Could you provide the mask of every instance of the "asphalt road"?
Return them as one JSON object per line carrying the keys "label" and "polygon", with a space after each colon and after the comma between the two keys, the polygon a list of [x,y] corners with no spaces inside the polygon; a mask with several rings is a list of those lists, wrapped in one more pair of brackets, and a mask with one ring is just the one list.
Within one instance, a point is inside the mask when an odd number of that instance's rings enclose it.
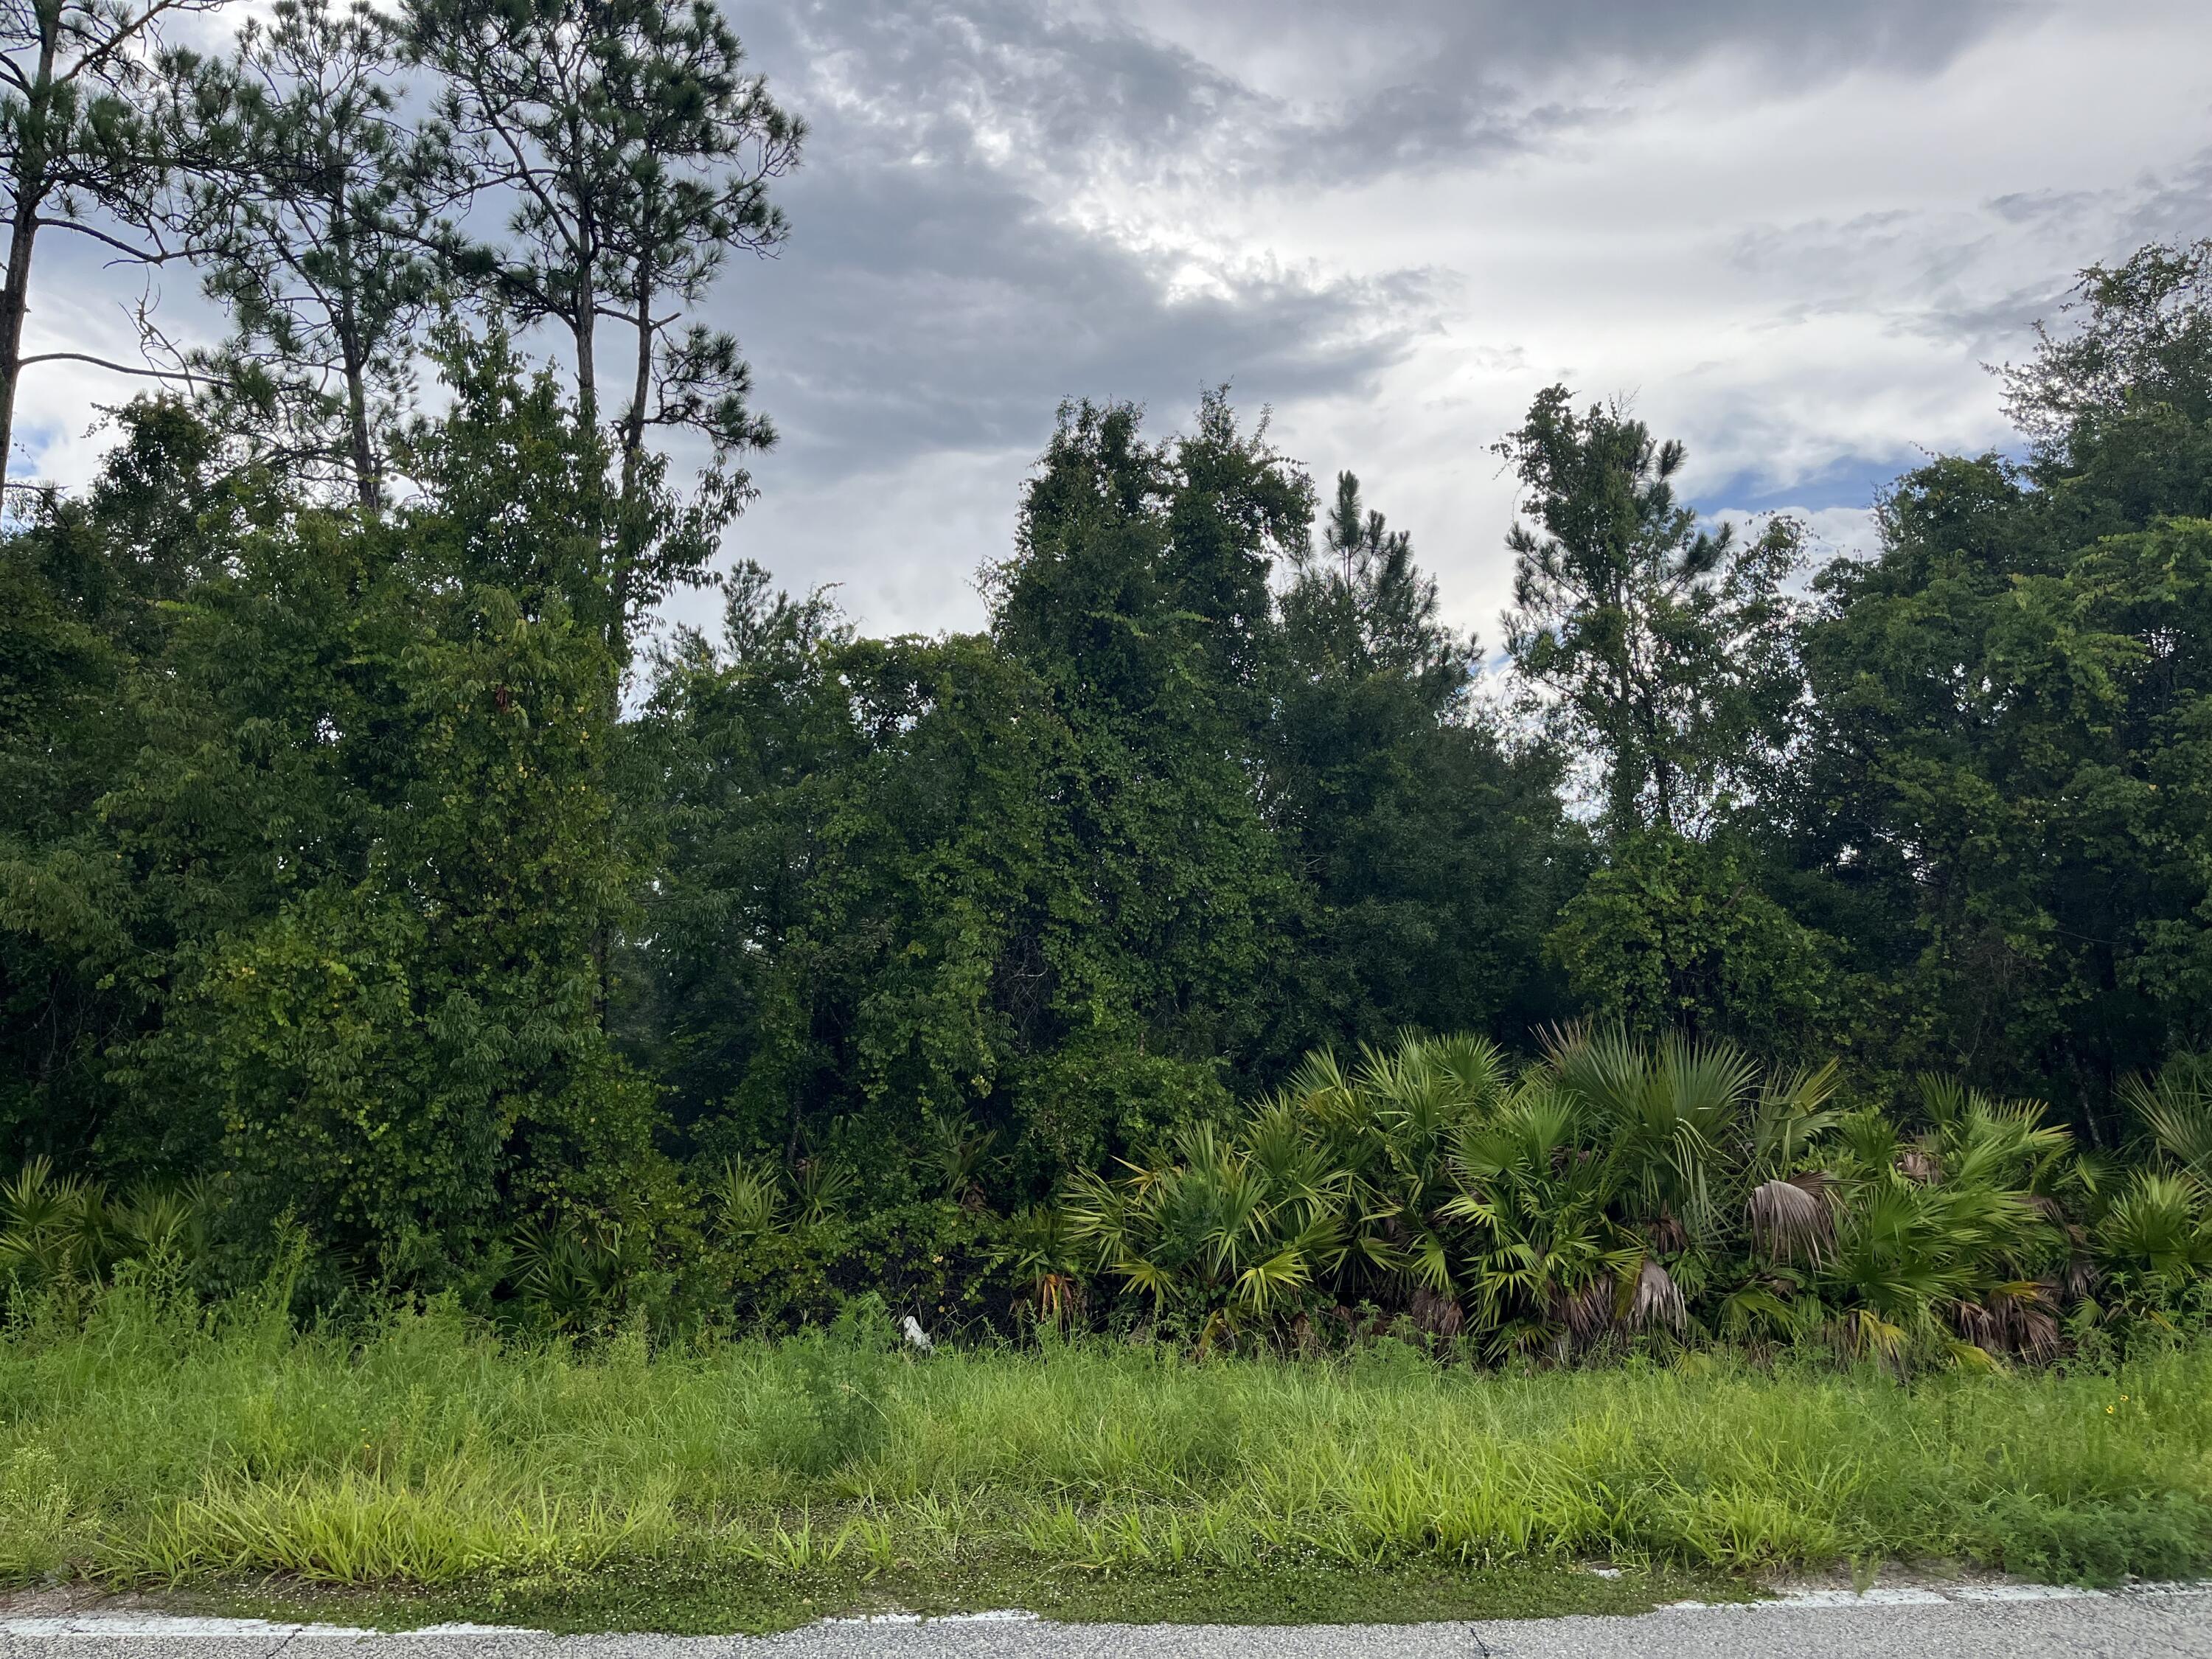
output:
{"label": "asphalt road", "polygon": [[555,1637],[536,1632],[449,1627],[387,1636],[320,1626],[107,1614],[0,1619],[0,1659],[2015,1659],[2016,1656],[2064,1655],[2069,1659],[2212,1659],[2212,1585],[2138,1589],[2103,1595],[2005,1586],[1972,1591],[1818,1592],[1747,1607],[1670,1608],[1640,1616],[1392,1626],[1281,1627],[1064,1626],[1015,1616],[823,1624],[776,1637],[683,1638],[637,1635]]}

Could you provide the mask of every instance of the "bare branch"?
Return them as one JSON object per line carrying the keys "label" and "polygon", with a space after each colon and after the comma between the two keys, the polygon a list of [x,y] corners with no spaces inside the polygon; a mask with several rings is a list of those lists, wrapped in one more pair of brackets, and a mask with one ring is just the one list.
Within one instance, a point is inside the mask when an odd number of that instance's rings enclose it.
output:
{"label": "bare branch", "polygon": [[196,374],[189,371],[125,365],[91,355],[74,352],[55,352],[25,356],[19,361],[19,368],[47,362],[64,361],[81,362],[119,374],[167,380],[174,380],[195,384],[220,385],[227,383],[217,377]]}
{"label": "bare branch", "polygon": [[73,81],[88,70],[103,77],[107,74],[106,64],[123,48],[134,43],[140,36],[149,33],[161,19],[171,12],[201,12],[213,9],[221,0],[151,0],[143,13],[134,18],[125,19],[112,33],[85,52],[58,81],[63,84]]}
{"label": "bare branch", "polygon": [[167,249],[156,241],[153,252],[136,246],[113,235],[77,221],[40,216],[36,222],[40,228],[72,232],[112,247],[137,263],[149,264],[160,264],[179,258],[189,258],[206,251],[199,248]]}

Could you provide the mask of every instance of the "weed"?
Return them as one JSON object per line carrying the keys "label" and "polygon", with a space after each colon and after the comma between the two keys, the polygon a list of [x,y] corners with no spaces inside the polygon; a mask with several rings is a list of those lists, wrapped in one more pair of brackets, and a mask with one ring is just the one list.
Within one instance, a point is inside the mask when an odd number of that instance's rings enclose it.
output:
{"label": "weed", "polygon": [[1394,1343],[1344,1359],[1189,1358],[1097,1340],[902,1358],[879,1306],[797,1342],[501,1342],[441,1305],[347,1335],[292,1329],[269,1307],[217,1319],[130,1284],[70,1313],[0,1334],[0,1577],[21,1583],[58,1570],[112,1583],[204,1585],[258,1580],[478,1597],[529,1594],[582,1607],[641,1577],[802,1586],[790,1605],[862,1585],[1037,1584],[1131,1575],[1149,1583],[1431,1583],[1437,1575],[1557,1574],[1599,1559],[1644,1573],[1706,1575],[1908,1557],[1971,1560],[2057,1580],[2188,1575],[2212,1564],[2212,1344],[2143,1347],[2106,1368],[2005,1368],[1903,1379],[1875,1360],[1839,1370],[1831,1356],[1758,1366],[1721,1352],[1602,1369],[1475,1372]]}

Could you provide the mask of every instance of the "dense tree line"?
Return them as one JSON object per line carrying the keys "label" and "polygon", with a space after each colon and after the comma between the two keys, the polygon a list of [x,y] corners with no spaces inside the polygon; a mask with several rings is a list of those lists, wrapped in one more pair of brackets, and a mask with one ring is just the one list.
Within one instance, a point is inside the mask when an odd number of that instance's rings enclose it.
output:
{"label": "dense tree line", "polygon": [[[1470,1033],[1558,1062],[1573,1021],[1632,1040],[1721,1043],[1784,1068],[1838,1058],[1840,1099],[1917,1121],[1935,1073],[1998,1097],[2033,1097],[2091,1149],[2142,1144],[2141,1083],[2212,1040],[2212,246],[2154,249],[2084,276],[2075,312],[2006,381],[2022,453],[1932,459],[1883,498],[1879,553],[1814,567],[1796,524],[1707,525],[1677,494],[1685,452],[1622,409],[1548,388],[1497,448],[1524,486],[1503,677],[1441,620],[1435,583],[1347,471],[1325,491],[1218,393],[1164,436],[1126,404],[1069,403],[1024,489],[1015,546],[986,550],[988,625],[972,635],[864,638],[826,598],[713,559],[751,493],[744,458],[773,441],[736,340],[702,311],[731,253],[771,251],[789,232],[772,193],[805,142],[713,7],[662,0],[415,0],[396,15],[288,2],[211,59],[159,38],[182,6],[31,0],[8,18],[1,153],[12,234],[0,319],[0,411],[48,353],[23,349],[42,232],[193,269],[228,324],[214,344],[173,346],[147,322],[151,392],[117,412],[105,468],[82,493],[11,480],[0,569],[0,1159],[18,1163],[17,1233],[49,1193],[137,1192],[115,1238],[193,1215],[210,1274],[246,1271],[286,1229],[307,1238],[329,1285],[441,1287],[570,1309],[652,1300],[805,1312],[847,1278],[901,1277],[940,1299],[991,1263],[1052,1304],[1082,1215],[1103,1261],[1144,1261],[1114,1170],[1134,1168],[1146,1203],[1236,1148],[1249,1101],[1405,1031]],[[721,588],[721,629],[648,636],[660,600],[702,582]],[[1656,1199],[1605,1235],[1625,1273],[1629,1239],[1686,1224]],[[2185,1146],[2172,1189],[2202,1224]]]}
{"label": "dense tree line", "polygon": [[853,639],[820,603],[771,595],[756,571],[733,582],[722,641],[684,637],[664,661],[637,734],[667,805],[658,883],[635,958],[640,1053],[672,1086],[676,1119],[719,1151],[897,1148],[923,1123],[990,1137],[1030,1187],[1117,1154],[1274,1076],[1312,1045],[1379,1038],[1404,1024],[1519,1025],[1561,1010],[1536,966],[1546,920],[1578,874],[1585,839],[1563,818],[1545,754],[1516,752],[1470,707],[1469,646],[1437,624],[1436,593],[1343,478],[1333,530],[1342,552],[1310,551],[1310,483],[1216,398],[1186,437],[1147,442],[1132,408],[1070,407],[1026,492],[1017,550],[991,572],[991,633],[944,641]]}

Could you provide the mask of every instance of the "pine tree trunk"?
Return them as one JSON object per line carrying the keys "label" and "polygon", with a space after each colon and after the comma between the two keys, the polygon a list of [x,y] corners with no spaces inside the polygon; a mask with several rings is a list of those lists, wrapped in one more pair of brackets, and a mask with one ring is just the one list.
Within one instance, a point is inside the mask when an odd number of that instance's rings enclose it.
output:
{"label": "pine tree trunk", "polygon": [[4,285],[0,287],[0,477],[11,470],[13,420],[20,380],[23,326],[28,307],[28,291],[33,241],[37,227],[37,204],[31,195],[23,191],[19,179],[16,204],[10,225],[10,239]]}
{"label": "pine tree trunk", "polygon": [[629,635],[629,612],[634,589],[633,571],[641,550],[634,544],[635,536],[634,511],[642,459],[647,399],[650,392],[653,337],[650,307],[653,282],[649,266],[641,263],[634,294],[636,307],[637,356],[630,404],[624,416],[622,430],[618,533],[613,593],[617,652],[626,657]]}
{"label": "pine tree trunk", "polygon": [[58,8],[45,3],[36,9],[41,37],[38,70],[26,97],[10,186],[13,204],[9,226],[10,238],[4,283],[0,285],[0,481],[4,479],[11,466],[13,422],[21,369],[23,326],[27,313],[34,239],[49,185],[47,129],[52,112],[53,75],[59,27]]}
{"label": "pine tree trunk", "polygon": [[357,501],[365,518],[373,520],[381,514],[380,471],[369,428],[366,350],[363,345],[356,297],[357,273],[355,270],[348,174],[341,168],[331,206],[331,221],[343,275],[337,321],[344,375],[350,463],[356,474]]}

